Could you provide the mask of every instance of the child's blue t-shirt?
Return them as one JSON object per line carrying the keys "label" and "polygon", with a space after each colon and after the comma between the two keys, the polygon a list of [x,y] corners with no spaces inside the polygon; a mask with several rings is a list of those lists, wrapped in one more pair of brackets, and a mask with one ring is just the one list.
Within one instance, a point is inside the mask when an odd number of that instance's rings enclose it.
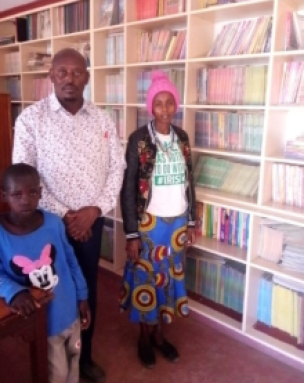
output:
{"label": "child's blue t-shirt", "polygon": [[48,305],[48,336],[58,335],[70,326],[78,318],[78,301],[87,299],[88,292],[86,283],[73,250],[66,237],[64,224],[59,217],[43,210],[44,222],[42,226],[31,233],[23,235],[15,235],[10,233],[0,225],[0,294],[9,304],[18,292],[32,286],[47,290],[52,289],[55,298]]}

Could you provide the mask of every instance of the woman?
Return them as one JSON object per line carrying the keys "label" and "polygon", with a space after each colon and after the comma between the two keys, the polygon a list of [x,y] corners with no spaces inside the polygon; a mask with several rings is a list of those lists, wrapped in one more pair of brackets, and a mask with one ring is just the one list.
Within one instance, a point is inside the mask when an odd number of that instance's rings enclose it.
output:
{"label": "woman", "polygon": [[147,108],[153,120],[130,135],[126,156],[127,165],[121,195],[121,204],[123,220],[127,241],[126,249],[128,257],[125,269],[121,294],[121,306],[124,310],[130,307],[130,320],[140,323],[140,336],[138,342],[138,355],[141,362],[148,368],[155,366],[154,348],[158,349],[169,361],[176,361],[179,355],[175,347],[163,337],[163,323],[171,323],[174,315],[188,316],[187,298],[185,289],[182,256],[184,245],[194,244],[195,238],[195,193],[193,183],[191,154],[187,132],[170,124],[179,106],[179,95],[176,88],[162,71],[152,73],[152,81],[147,94]]}

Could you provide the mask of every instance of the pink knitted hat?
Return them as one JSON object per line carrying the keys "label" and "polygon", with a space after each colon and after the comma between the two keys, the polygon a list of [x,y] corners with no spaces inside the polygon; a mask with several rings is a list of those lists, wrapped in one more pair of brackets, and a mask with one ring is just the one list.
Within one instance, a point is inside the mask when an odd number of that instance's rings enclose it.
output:
{"label": "pink knitted hat", "polygon": [[146,103],[147,109],[150,115],[153,116],[152,109],[153,102],[154,98],[158,93],[163,92],[167,92],[171,93],[174,98],[176,105],[176,109],[178,109],[180,103],[180,99],[178,91],[174,84],[172,83],[164,72],[160,71],[156,71],[152,72],[151,80],[151,84],[147,92],[147,98]]}

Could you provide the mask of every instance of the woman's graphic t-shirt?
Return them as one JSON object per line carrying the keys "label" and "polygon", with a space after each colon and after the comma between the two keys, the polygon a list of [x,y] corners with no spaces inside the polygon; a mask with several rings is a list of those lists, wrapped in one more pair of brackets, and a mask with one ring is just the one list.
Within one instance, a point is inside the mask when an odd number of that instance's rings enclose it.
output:
{"label": "woman's graphic t-shirt", "polygon": [[169,149],[166,153],[159,148],[157,150],[154,169],[152,175],[152,195],[151,200],[147,209],[148,213],[161,217],[172,217],[177,216],[185,212],[187,208],[187,201],[185,193],[186,171],[186,166],[183,154],[182,154],[176,141],[174,141],[171,147],[171,135],[165,135],[155,132],[162,145],[165,150],[169,147]]}

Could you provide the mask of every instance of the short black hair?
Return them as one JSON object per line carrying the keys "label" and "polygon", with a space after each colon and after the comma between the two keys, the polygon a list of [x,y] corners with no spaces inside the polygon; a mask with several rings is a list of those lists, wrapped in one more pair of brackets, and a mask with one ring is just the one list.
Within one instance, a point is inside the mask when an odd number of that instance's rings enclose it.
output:
{"label": "short black hair", "polygon": [[22,177],[31,176],[37,179],[37,182],[40,182],[40,177],[38,172],[35,167],[25,163],[18,163],[11,165],[7,168],[4,171],[1,178],[1,189],[5,192],[8,188],[10,180]]}
{"label": "short black hair", "polygon": [[84,67],[86,67],[86,61],[84,57],[80,52],[73,48],[64,48],[56,53],[53,57],[52,62],[52,66],[56,65],[63,59],[68,58],[66,57],[71,57],[83,63]]}

